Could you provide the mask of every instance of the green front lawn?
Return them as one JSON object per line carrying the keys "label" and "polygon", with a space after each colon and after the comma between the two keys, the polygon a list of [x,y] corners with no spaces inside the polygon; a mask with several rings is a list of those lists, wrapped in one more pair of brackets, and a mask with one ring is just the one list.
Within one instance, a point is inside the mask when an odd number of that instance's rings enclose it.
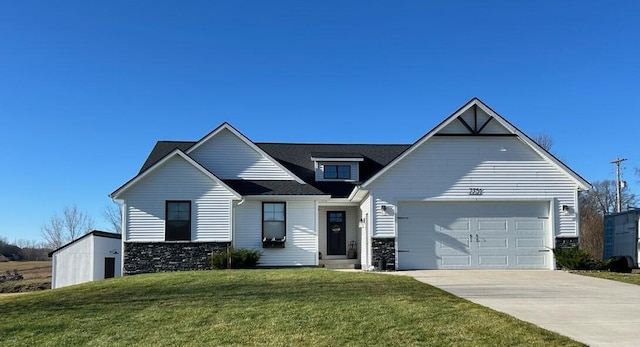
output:
{"label": "green front lawn", "polygon": [[103,346],[215,346],[226,345],[251,346],[260,345],[285,346],[582,346],[579,343],[508,316],[461,299],[408,277],[359,272],[337,272],[321,269],[281,269],[277,270],[249,270],[182,272],[130,276],[48,291],[0,297],[0,336],[5,346],[45,346],[80,345]]}
{"label": "green front lawn", "polygon": [[593,271],[579,272],[577,271],[573,273],[582,275],[600,278],[612,280],[631,284],[640,285],[640,274],[636,273],[626,273],[604,272],[591,272]]}

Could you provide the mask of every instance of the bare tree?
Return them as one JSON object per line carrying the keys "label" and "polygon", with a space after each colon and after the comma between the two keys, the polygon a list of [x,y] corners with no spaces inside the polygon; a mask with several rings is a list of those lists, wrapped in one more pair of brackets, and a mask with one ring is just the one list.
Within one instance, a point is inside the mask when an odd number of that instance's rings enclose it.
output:
{"label": "bare tree", "polygon": [[112,204],[106,205],[103,211],[103,216],[112,228],[113,231],[117,233],[122,233],[122,205],[118,203],[114,202]]}
{"label": "bare tree", "polygon": [[579,248],[590,253],[597,259],[602,259],[603,253],[603,232],[604,228],[603,221],[603,214],[600,209],[594,193],[590,191],[586,192],[581,192],[579,199],[579,215],[580,229]]}
{"label": "bare tree", "polygon": [[41,233],[45,241],[51,248],[56,249],[60,247],[66,243],[66,238],[67,237],[63,236],[64,232],[64,224],[63,220],[55,213],[51,218],[48,223],[44,224],[41,228]]}
{"label": "bare tree", "polygon": [[93,227],[94,221],[89,215],[82,211],[78,210],[77,206],[74,205],[70,207],[66,206],[63,210],[62,218],[57,214],[53,215],[50,220],[41,227],[41,233],[45,241],[49,247],[56,249],[90,231]]}
{"label": "bare tree", "polygon": [[[596,201],[599,213],[606,214],[615,212],[617,195],[616,190],[616,181],[612,180],[605,180],[601,181],[592,182],[592,188],[589,192],[590,197]],[[628,206],[632,206],[637,203],[637,199],[636,195],[630,192],[626,186],[621,189],[621,204],[624,210]]]}
{"label": "bare tree", "polygon": [[533,140],[539,145],[546,150],[551,153],[554,142],[553,138],[548,134],[543,132],[538,134],[533,137]]}

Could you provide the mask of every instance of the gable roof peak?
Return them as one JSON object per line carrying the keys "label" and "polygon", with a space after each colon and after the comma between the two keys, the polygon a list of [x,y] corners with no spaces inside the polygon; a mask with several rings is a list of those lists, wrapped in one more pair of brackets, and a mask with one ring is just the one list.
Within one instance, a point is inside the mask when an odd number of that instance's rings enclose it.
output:
{"label": "gable roof peak", "polygon": [[[473,98],[424,135],[376,174],[364,182],[361,186],[365,188],[382,175],[417,148],[430,139],[441,130],[455,120],[462,116],[462,114],[475,105],[482,109],[489,117],[489,120],[494,119],[512,135],[517,137],[534,151],[564,172],[576,182],[579,190],[588,190],[590,186],[588,182],[565,164],[543,148],[512,124],[483,102],[477,96]],[[471,131],[475,130],[475,134],[479,133],[484,125],[479,130],[471,129],[467,124],[467,128]]]}
{"label": "gable roof peak", "polygon": [[118,199],[120,195],[145,177],[159,167],[163,166],[167,161],[176,156],[182,159],[191,165],[213,181],[225,188],[231,193],[238,198],[242,197],[227,185],[224,181],[211,172],[190,156],[179,148],[175,148],[154,164],[131,179],[109,195],[113,199]]}
{"label": "gable roof peak", "polygon": [[203,144],[205,143],[218,134],[223,130],[228,130],[235,136],[260,155],[272,162],[294,180],[301,184],[305,184],[305,182],[263,150],[244,134],[232,126],[229,122],[225,121],[212,131],[199,140],[184,152],[189,155]]}
{"label": "gable roof peak", "polygon": [[461,109],[465,109],[474,105],[480,105],[486,108],[490,109],[490,107],[478,97],[476,96],[474,96],[465,104],[461,107]]}

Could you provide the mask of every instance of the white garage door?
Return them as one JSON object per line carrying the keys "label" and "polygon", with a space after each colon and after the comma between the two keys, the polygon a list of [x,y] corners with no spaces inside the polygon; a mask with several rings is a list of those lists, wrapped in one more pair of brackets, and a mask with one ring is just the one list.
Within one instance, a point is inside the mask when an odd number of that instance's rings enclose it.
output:
{"label": "white garage door", "polygon": [[552,259],[549,231],[549,202],[474,202],[470,203],[452,202],[413,202],[398,204],[398,269],[473,269],[484,268],[499,269],[516,268],[549,269]]}

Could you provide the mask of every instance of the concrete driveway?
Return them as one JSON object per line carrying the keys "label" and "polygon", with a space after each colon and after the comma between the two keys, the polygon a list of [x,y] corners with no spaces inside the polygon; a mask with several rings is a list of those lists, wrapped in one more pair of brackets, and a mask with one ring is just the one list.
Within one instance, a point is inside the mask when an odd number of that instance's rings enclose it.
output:
{"label": "concrete driveway", "polygon": [[419,271],[400,271],[396,274],[409,275],[422,282],[435,286],[460,297],[529,322],[592,346],[640,346],[640,286],[572,274],[563,271],[531,270],[423,270]]}

